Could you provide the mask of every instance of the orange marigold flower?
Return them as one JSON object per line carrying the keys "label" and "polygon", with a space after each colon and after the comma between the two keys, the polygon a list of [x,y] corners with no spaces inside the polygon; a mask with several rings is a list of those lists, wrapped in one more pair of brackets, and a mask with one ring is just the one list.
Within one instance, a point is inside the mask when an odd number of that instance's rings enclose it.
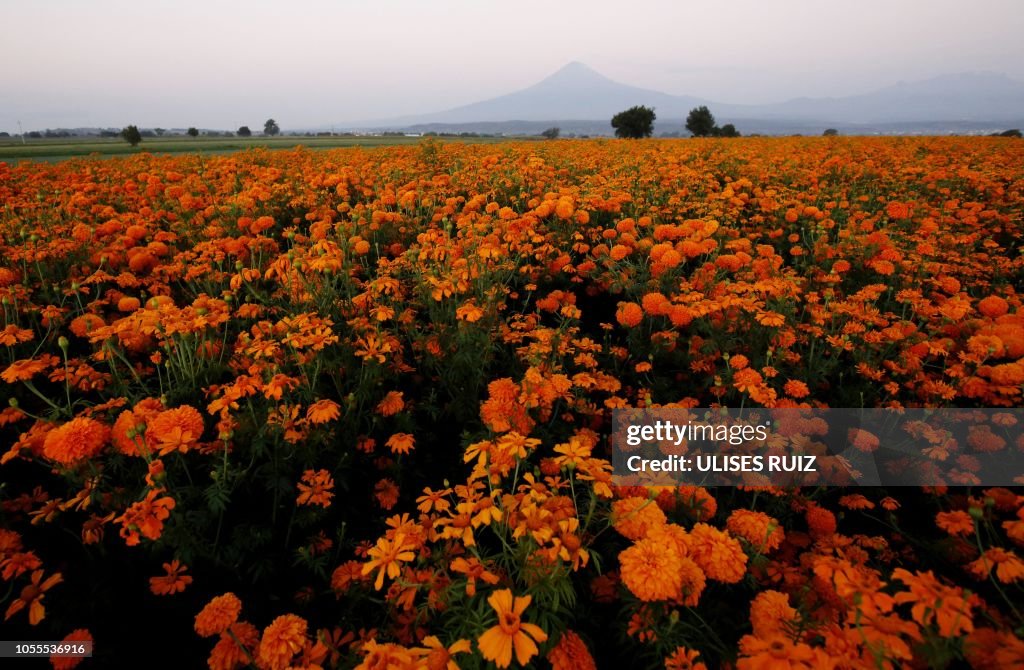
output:
{"label": "orange marigold flower", "polygon": [[614,528],[624,536],[634,541],[646,537],[651,529],[665,525],[667,520],[665,514],[653,500],[636,496],[615,501],[612,506],[612,519]]}
{"label": "orange marigold flower", "polygon": [[758,593],[751,603],[750,619],[755,636],[766,639],[777,635],[790,636],[795,625],[798,621],[798,612],[789,605],[788,595],[771,589]]}
{"label": "orange marigold flower", "polygon": [[733,385],[739,392],[749,392],[757,390],[763,382],[763,378],[761,374],[752,368],[744,368],[735,372],[733,376]]}
{"label": "orange marigold flower", "polygon": [[983,315],[990,318],[997,318],[1007,313],[1009,309],[1009,304],[1004,298],[995,295],[991,295],[979,301],[977,305],[977,310]]}
{"label": "orange marigold flower", "polygon": [[619,558],[621,578],[624,585],[639,599],[645,601],[659,601],[671,599],[682,594],[683,578],[682,558],[672,544],[653,538],[646,538],[638,541],[632,546],[620,552]]}
{"label": "orange marigold flower", "polygon": [[118,311],[126,313],[134,312],[140,308],[141,304],[140,298],[126,296],[119,299],[117,305]]}
{"label": "orange marigold flower", "polygon": [[299,493],[296,504],[303,505],[319,505],[325,508],[330,506],[333,493],[334,482],[329,472],[324,469],[315,471],[306,470],[297,486]]}
{"label": "orange marigold flower", "polygon": [[241,611],[242,603],[233,593],[228,592],[212,599],[195,617],[194,629],[201,637],[210,637],[227,631],[230,626],[236,622]]}
{"label": "orange marigold flower", "polygon": [[337,419],[340,415],[340,405],[335,401],[328,399],[323,399],[313,404],[307,409],[306,418],[310,423],[317,424],[323,424]]}
{"label": "orange marigold flower", "polygon": [[462,557],[457,557],[451,562],[450,567],[452,571],[466,575],[467,582],[466,587],[466,594],[471,597],[475,596],[476,592],[476,581],[479,579],[490,585],[495,585],[501,580],[497,575],[487,570],[485,566],[475,557],[470,557],[468,560]]}
{"label": "orange marigold flower", "polygon": [[839,504],[847,509],[856,510],[873,509],[876,505],[860,493],[842,496],[839,500]]}
{"label": "orange marigold flower", "polygon": [[193,577],[183,574],[188,568],[176,559],[168,563],[164,563],[162,567],[167,574],[149,578],[151,592],[157,595],[172,595],[184,591],[187,586],[193,581]]}
{"label": "orange marigold flower", "polygon": [[705,523],[697,523],[689,533],[690,555],[694,561],[709,578],[725,583],[735,583],[741,580],[746,571],[747,557],[738,541],[726,533]]}
{"label": "orange marigold flower", "polygon": [[972,606],[964,596],[961,589],[944,585],[937,580],[931,571],[912,573],[902,568],[896,568],[893,572],[893,578],[907,585],[910,591],[897,593],[893,598],[894,603],[913,603],[911,614],[914,620],[921,625],[936,624],[940,635],[944,637],[955,637],[974,629],[971,613]]}
{"label": "orange marigold flower", "polygon": [[802,642],[795,643],[787,637],[778,635],[765,640],[749,634],[740,639],[741,658],[737,659],[736,670],[773,670],[777,668],[789,670],[831,670],[837,667],[839,659],[829,657],[824,650],[812,647]]}
{"label": "orange marigold flower", "polygon": [[908,204],[894,201],[887,204],[886,208],[886,212],[889,217],[894,220],[902,220],[910,218],[911,214],[911,209]]}
{"label": "orange marigold flower", "polygon": [[459,666],[453,658],[456,654],[472,652],[472,647],[470,641],[462,638],[446,648],[437,636],[430,635],[423,639],[424,648],[416,649],[416,651],[422,654],[426,670],[459,670]]}
{"label": "orange marigold flower", "polygon": [[69,330],[78,337],[87,337],[89,333],[105,325],[105,323],[102,318],[95,314],[84,314],[73,319],[69,325]]}
{"label": "orange marigold flower", "polygon": [[881,500],[879,504],[884,509],[891,512],[899,509],[900,505],[898,501],[891,497],[887,496]]}
{"label": "orange marigold flower", "polygon": [[528,595],[514,598],[510,589],[504,589],[494,593],[488,598],[488,602],[498,615],[498,624],[485,631],[477,640],[480,651],[484,658],[493,662],[500,668],[507,668],[511,663],[513,651],[519,664],[524,665],[539,652],[536,643],[547,641],[547,635],[541,628],[533,624],[522,621],[522,614],[533,598]]}
{"label": "orange marigold flower", "polygon": [[711,519],[717,512],[717,502],[711,493],[703,487],[685,485],[678,488],[678,497],[684,507],[684,511],[691,517],[699,521]]}
{"label": "orange marigold flower", "polygon": [[402,392],[398,391],[390,391],[385,396],[378,404],[376,410],[380,415],[385,417],[392,416],[403,410],[405,406]]}
{"label": "orange marigold flower", "polygon": [[577,633],[571,630],[566,630],[559,639],[558,643],[549,651],[546,658],[551,664],[553,670],[596,670],[596,664],[586,645]]}
{"label": "orange marigold flower", "polygon": [[146,443],[149,449],[162,455],[176,451],[186,453],[197,445],[204,431],[205,427],[202,415],[193,407],[184,405],[177,408],[166,410],[158,413],[147,422],[145,434]]}
{"label": "orange marigold flower", "polygon": [[783,389],[786,394],[792,398],[799,399],[806,397],[810,394],[810,390],[805,382],[791,379],[784,384]]}
{"label": "orange marigold flower", "polygon": [[146,425],[150,419],[163,410],[162,404],[158,399],[148,398],[137,403],[133,409],[122,411],[112,427],[111,436],[112,443],[119,452],[129,456],[140,456],[140,447],[145,451],[146,442],[144,437]]}
{"label": "orange marigold flower", "polygon": [[120,534],[125,539],[128,546],[137,546],[140,542],[139,534],[151,540],[156,540],[161,536],[164,522],[170,515],[171,510],[176,506],[175,500],[171,496],[156,497],[164,491],[161,489],[151,489],[145,499],[131,505],[116,521],[122,523]]}
{"label": "orange marigold flower", "polygon": [[474,323],[480,320],[485,314],[484,310],[477,306],[474,301],[470,300],[456,309],[456,319],[470,323]]}
{"label": "orange marigold flower", "polygon": [[48,458],[65,466],[70,466],[98,455],[109,440],[110,436],[110,428],[90,418],[76,417],[70,421],[50,431],[46,436],[43,446],[43,454]]}
{"label": "orange marigold flower", "polygon": [[46,591],[63,581],[62,574],[58,572],[43,580],[44,571],[40,568],[32,573],[29,584],[23,587],[18,597],[12,601],[5,613],[4,621],[9,619],[18,612],[27,607],[29,624],[34,626],[39,624],[45,617],[45,609],[42,602]]}
{"label": "orange marigold flower", "polygon": [[816,504],[812,504],[805,512],[805,516],[807,523],[812,535],[816,537],[824,537],[829,536],[835,533],[837,528],[837,523],[835,515],[830,511]]}
{"label": "orange marigold flower", "polygon": [[707,670],[707,666],[704,663],[697,660],[701,655],[698,651],[689,649],[685,647],[679,647],[665,659],[665,666],[666,670]]}
{"label": "orange marigold flower", "polygon": [[969,514],[961,509],[949,512],[940,512],[936,514],[936,525],[949,534],[955,536],[969,535],[974,533],[974,524],[973,520]]}
{"label": "orange marigold flower", "polygon": [[20,381],[27,381],[37,374],[51,367],[53,361],[45,357],[41,357],[16,361],[7,367],[0,375],[0,379],[10,384]]}
{"label": "orange marigold flower", "polygon": [[413,435],[406,433],[396,433],[389,438],[385,444],[394,454],[409,454],[415,446],[415,439]]}
{"label": "orange marigold flower", "polygon": [[1000,547],[992,547],[984,552],[981,557],[967,565],[967,569],[979,579],[987,579],[995,569],[997,581],[1004,583],[1012,583],[1024,578],[1024,562],[1014,552],[1006,550]]}
{"label": "orange marigold flower", "polygon": [[650,316],[661,316],[666,315],[671,309],[672,305],[666,296],[659,292],[645,294],[641,301],[642,308],[645,313]]}
{"label": "orange marigold flower", "polygon": [[628,246],[620,244],[616,244],[609,250],[609,256],[615,261],[619,261],[630,255],[632,252],[632,248]]}
{"label": "orange marigold flower", "polygon": [[760,553],[767,553],[780,546],[786,536],[779,522],[768,515],[761,512],[741,509],[737,509],[731,513],[726,523],[729,532],[746,540]]}
{"label": "orange marigold flower", "polygon": [[363,564],[353,560],[342,564],[333,571],[331,578],[331,587],[339,597],[344,592],[353,584],[366,580],[362,572]]}
{"label": "orange marigold flower", "polygon": [[221,634],[208,659],[209,670],[235,670],[250,665],[251,659],[255,657],[260,637],[259,632],[256,627],[247,622],[241,621],[230,625],[228,629]]}
{"label": "orange marigold flower", "polygon": [[[79,665],[82,661],[84,657],[66,656],[50,656],[50,662],[55,670],[71,670]],[[61,640],[62,643],[70,643],[93,642],[93,637],[88,629],[75,629]]]}
{"label": "orange marigold flower", "polygon": [[385,510],[390,510],[397,504],[399,495],[399,489],[396,483],[389,478],[384,478],[375,484],[374,492],[374,496],[381,507]]}
{"label": "orange marigold flower", "polygon": [[416,658],[411,650],[393,643],[380,644],[374,639],[370,639],[358,646],[359,653],[365,654],[362,662],[354,670],[372,670],[417,668]]}
{"label": "orange marigold flower", "polygon": [[779,313],[772,311],[764,311],[756,313],[756,319],[758,323],[766,327],[782,327],[785,323],[785,316]]}
{"label": "orange marigold flower", "polygon": [[640,324],[643,318],[643,310],[641,306],[633,302],[620,302],[617,309],[616,315],[616,319],[619,324],[625,327],[630,328],[635,327]]}
{"label": "orange marigold flower", "polygon": [[258,651],[258,660],[270,670],[284,670],[290,666],[292,658],[303,649],[306,642],[308,623],[305,619],[293,614],[286,614],[278,617],[264,630]]}
{"label": "orange marigold flower", "polygon": [[382,588],[385,575],[391,579],[396,579],[400,574],[401,568],[399,563],[415,561],[414,545],[407,543],[406,536],[400,532],[395,532],[393,539],[383,538],[378,539],[376,546],[368,550],[369,561],[363,565],[362,574],[368,575],[375,570],[379,570],[373,587],[378,591]]}

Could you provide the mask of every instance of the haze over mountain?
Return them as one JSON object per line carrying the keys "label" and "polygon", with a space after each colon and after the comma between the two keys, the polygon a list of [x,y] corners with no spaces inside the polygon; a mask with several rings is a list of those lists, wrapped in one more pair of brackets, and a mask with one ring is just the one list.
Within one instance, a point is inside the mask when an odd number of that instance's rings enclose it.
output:
{"label": "haze over mountain", "polygon": [[571,62],[540,82],[520,91],[443,111],[384,120],[340,124],[352,128],[455,129],[485,126],[498,133],[512,122],[528,122],[517,127],[532,127],[535,122],[569,121],[592,127],[595,121],[610,134],[610,116],[635,104],[656,108],[659,129],[676,126],[694,106],[707,105],[720,122],[732,122],[758,132],[794,132],[826,125],[854,127],[883,128],[893,132],[949,128],[947,132],[1003,126],[1024,121],[1024,84],[997,73],[967,73],[947,75],[916,82],[903,82],[867,93],[842,97],[798,98],[772,104],[746,105],[723,103],[685,95],[675,95],[616,82],[579,62]]}

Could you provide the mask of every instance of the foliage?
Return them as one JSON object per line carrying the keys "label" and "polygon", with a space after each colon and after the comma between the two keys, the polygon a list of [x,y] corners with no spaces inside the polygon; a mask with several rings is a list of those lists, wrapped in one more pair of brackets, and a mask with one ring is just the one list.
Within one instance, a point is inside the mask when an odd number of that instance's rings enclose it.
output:
{"label": "foliage", "polygon": [[722,126],[715,134],[721,137],[731,138],[740,137],[740,134],[734,125],[734,124],[729,123]]}
{"label": "foliage", "polygon": [[685,124],[686,129],[695,137],[706,137],[715,135],[717,128],[715,118],[707,106],[701,106],[691,110],[688,115]]}
{"label": "foliage", "polygon": [[615,130],[615,137],[636,139],[648,137],[653,133],[653,124],[656,118],[655,110],[642,106],[635,106],[613,116],[610,124]]}
{"label": "foliage", "polygon": [[264,135],[271,136],[275,136],[280,133],[280,129],[278,125],[274,119],[268,119],[264,125]]}
{"label": "foliage", "polygon": [[139,130],[135,125],[128,125],[120,131],[120,137],[134,147],[142,141],[142,135]]}
{"label": "foliage", "polygon": [[558,138],[560,134],[560,128],[556,127],[550,127],[541,132],[541,136],[547,139],[552,140]]}
{"label": "foliage", "polygon": [[193,127],[189,127],[187,130],[186,134],[190,137],[196,137],[199,135],[199,131],[197,128]]}
{"label": "foliage", "polygon": [[235,133],[240,137],[251,137],[252,133],[248,126],[241,126]]}
{"label": "foliage", "polygon": [[837,136],[839,135],[839,131],[837,129],[833,128],[828,128],[823,132],[823,136]]}

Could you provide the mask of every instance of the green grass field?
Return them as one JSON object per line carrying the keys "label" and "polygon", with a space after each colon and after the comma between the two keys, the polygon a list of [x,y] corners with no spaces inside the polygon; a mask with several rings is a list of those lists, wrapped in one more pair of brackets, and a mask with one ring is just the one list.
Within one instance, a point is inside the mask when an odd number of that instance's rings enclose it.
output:
{"label": "green grass field", "polygon": [[[53,162],[71,158],[96,155],[101,157],[118,156],[142,153],[167,154],[194,153],[223,154],[254,148],[287,149],[302,146],[313,149],[360,146],[367,147],[416,144],[422,141],[423,137],[385,136],[354,136],[308,137],[297,136],[240,138],[236,137],[201,137],[193,138],[177,137],[145,138],[138,146],[132,147],[119,138],[106,138],[90,137],[28,140],[24,145],[19,138],[5,138],[0,141],[0,162],[15,163],[22,160],[46,161]],[[449,142],[485,143],[505,141],[509,138],[487,137],[441,137],[440,141]]]}

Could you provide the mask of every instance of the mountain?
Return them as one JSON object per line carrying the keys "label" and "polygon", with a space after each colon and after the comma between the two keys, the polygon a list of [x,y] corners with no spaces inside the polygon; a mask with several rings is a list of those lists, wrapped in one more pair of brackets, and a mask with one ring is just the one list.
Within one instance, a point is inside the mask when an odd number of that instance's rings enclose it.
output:
{"label": "mountain", "polygon": [[553,74],[530,87],[510,94],[440,112],[413,117],[414,123],[450,123],[519,120],[532,121],[555,119],[610,119],[613,114],[635,105],[644,105],[656,108],[659,114],[678,115],[687,113],[689,109],[708,102],[695,97],[677,96],[618,83],[579,62],[571,62]]}
{"label": "mountain", "polygon": [[592,128],[599,123],[597,132],[612,133],[608,121],[614,114],[637,104],[655,108],[657,115],[656,130],[681,130],[680,124],[692,108],[706,104],[721,123],[734,122],[743,131],[772,133],[817,132],[828,126],[859,132],[943,132],[935,127],[949,129],[944,132],[982,132],[1024,123],[1024,84],[997,73],[967,73],[942,76],[918,82],[901,83],[864,94],[829,98],[798,98],[772,104],[746,105],[715,102],[688,95],[675,95],[618,83],[579,62],[571,62],[537,84],[513,93],[443,111],[385,120],[339,125],[352,129],[396,129],[458,131],[483,124],[500,133],[544,123]]}
{"label": "mountain", "polygon": [[1024,85],[1002,74],[982,72],[946,75],[915,82],[903,82],[865,94],[838,98],[800,98],[773,105],[760,106],[764,114],[787,118],[817,118],[852,123],[878,123],[944,121],[985,121],[1020,120],[1024,115]]}

